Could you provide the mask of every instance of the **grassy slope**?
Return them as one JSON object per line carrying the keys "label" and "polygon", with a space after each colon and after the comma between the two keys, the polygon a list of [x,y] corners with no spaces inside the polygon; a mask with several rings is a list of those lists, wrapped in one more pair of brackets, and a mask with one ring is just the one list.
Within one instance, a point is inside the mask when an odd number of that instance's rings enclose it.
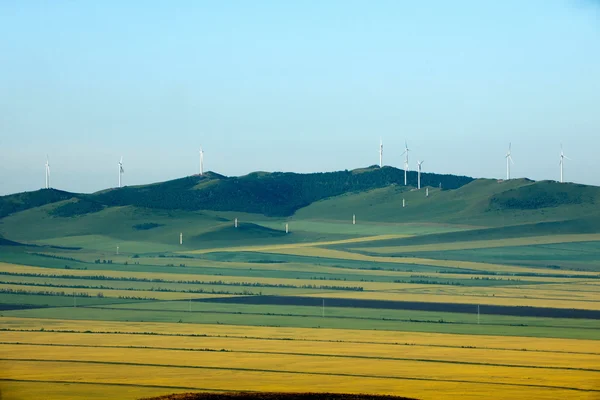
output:
{"label": "grassy slope", "polygon": [[[455,190],[443,191],[433,188],[429,188],[429,197],[425,197],[425,189],[406,192],[400,187],[390,187],[353,194],[347,194],[317,202],[298,211],[293,218],[301,220],[311,219],[318,220],[348,220],[355,213],[358,221],[394,223],[408,223],[423,222],[491,227],[543,222],[568,220],[593,216],[600,216],[600,211],[596,205],[600,200],[600,188],[548,182],[533,182],[526,180],[513,180],[500,183],[494,180],[479,179]],[[525,196],[551,196],[556,202],[549,201],[541,205],[551,204],[553,207],[532,208],[522,209],[517,207],[519,202],[510,202],[511,199],[521,199]],[[403,198],[406,202],[406,207],[402,207]],[[562,192],[570,195],[560,196]]]}
{"label": "grassy slope", "polygon": [[[270,218],[263,215],[229,211],[189,211],[154,209],[129,206],[114,206],[100,209],[92,205],[88,214],[65,217],[71,211],[77,213],[89,209],[59,191],[40,191],[1,199],[5,204],[8,198],[26,203],[33,196],[32,205],[48,202],[55,197],[63,200],[15,213],[0,220],[0,236],[19,242],[81,247],[98,251],[113,251],[118,244],[124,253],[150,253],[214,247],[332,240],[380,234],[401,234],[418,235],[411,238],[389,240],[376,246],[394,246],[572,233],[600,233],[600,211],[596,205],[600,200],[600,188],[580,185],[514,180],[503,182],[480,179],[453,190],[429,189],[430,197],[425,197],[425,189],[408,191],[404,186],[393,185],[366,191],[345,194],[316,202],[299,210],[290,218]],[[124,189],[119,201],[134,202],[156,189],[163,193],[166,189],[184,192],[213,191],[226,178],[212,174],[205,177],[189,177],[174,181]],[[328,178],[326,174],[306,175],[316,181],[347,175],[383,179],[397,170],[385,168],[335,174]],[[269,180],[267,186],[283,179],[299,180],[299,174],[251,174],[236,181],[257,184],[253,189],[259,191],[263,180]],[[104,195],[113,200],[118,191],[108,190],[89,197],[99,201]],[[156,224],[152,229],[136,229],[135,225]],[[233,218],[240,218],[240,229],[233,229]],[[285,235],[285,221],[290,223],[291,234]],[[178,244],[180,232],[184,235],[183,247]],[[350,224],[354,213],[357,217],[357,225]],[[402,199],[406,199],[406,207],[402,208]],[[284,206],[295,207],[293,202]],[[233,197],[237,192],[230,188]]]}

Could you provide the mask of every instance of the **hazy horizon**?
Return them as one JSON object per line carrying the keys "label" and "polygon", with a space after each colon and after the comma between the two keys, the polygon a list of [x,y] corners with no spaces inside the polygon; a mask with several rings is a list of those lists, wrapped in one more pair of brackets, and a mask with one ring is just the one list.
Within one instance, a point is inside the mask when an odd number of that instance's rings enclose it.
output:
{"label": "hazy horizon", "polygon": [[200,145],[205,149],[205,168],[225,175],[244,175],[253,171],[322,172],[358,168],[378,164],[379,138],[384,142],[384,164],[402,169],[405,139],[410,149],[410,170],[414,170],[418,159],[425,160],[423,171],[490,178],[505,178],[505,154],[511,141],[514,161],[511,177],[558,181],[561,142],[566,156],[565,181],[600,185],[598,150],[600,146],[600,6],[592,0],[546,0],[487,2],[468,0],[450,2],[343,1],[290,3],[265,2],[182,2],[175,5],[156,2],[131,3],[7,2],[0,5],[0,36],[10,39],[0,42],[0,195],[43,188],[45,156],[49,155],[52,188],[76,192],[90,192],[117,186],[118,159],[124,157],[123,185],[138,185],[198,174]]}

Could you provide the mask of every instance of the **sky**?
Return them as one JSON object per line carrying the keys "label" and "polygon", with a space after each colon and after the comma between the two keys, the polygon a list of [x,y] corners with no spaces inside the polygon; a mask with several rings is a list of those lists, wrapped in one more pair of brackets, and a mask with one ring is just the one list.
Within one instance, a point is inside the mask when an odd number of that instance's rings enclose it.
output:
{"label": "sky", "polygon": [[512,142],[512,177],[558,180],[561,142],[567,157],[564,180],[600,186],[600,0],[412,1],[404,0],[208,1],[33,1],[5,0],[0,3],[0,195],[43,188],[45,163],[49,156],[52,188],[78,192],[91,192],[118,185],[118,161],[123,155],[124,185],[146,184],[199,173],[199,147],[204,149],[205,169],[228,175],[243,175],[255,171],[320,172],[359,168],[379,163],[379,140],[384,140],[384,164],[402,168],[405,140],[410,148],[409,168],[415,169],[417,159],[424,160],[423,171],[503,179],[506,173],[505,153]]}

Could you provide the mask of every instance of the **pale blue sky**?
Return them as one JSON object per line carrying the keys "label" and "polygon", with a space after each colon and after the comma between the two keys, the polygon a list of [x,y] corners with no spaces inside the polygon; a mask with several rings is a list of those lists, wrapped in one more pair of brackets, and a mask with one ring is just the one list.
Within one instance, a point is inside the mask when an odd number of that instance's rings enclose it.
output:
{"label": "pale blue sky", "polygon": [[86,192],[117,186],[118,159],[124,155],[124,184],[142,184],[189,175],[198,172],[198,147],[205,147],[206,169],[229,175],[241,175],[256,170],[305,172],[350,169],[378,163],[379,137],[384,139],[384,164],[401,167],[404,139],[411,148],[411,169],[419,157],[425,160],[424,170],[484,177],[504,177],[504,156],[510,140],[513,144],[513,176],[558,180],[560,143],[564,142],[565,154],[574,159],[565,166],[566,180],[600,185],[600,3],[591,0],[325,1],[47,1],[0,1],[0,195],[43,187],[45,156],[49,153],[53,188]]}

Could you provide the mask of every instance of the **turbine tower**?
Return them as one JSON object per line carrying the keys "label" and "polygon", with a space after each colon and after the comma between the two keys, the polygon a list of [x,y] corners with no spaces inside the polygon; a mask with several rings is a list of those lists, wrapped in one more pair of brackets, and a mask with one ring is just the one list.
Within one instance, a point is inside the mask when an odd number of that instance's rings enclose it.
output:
{"label": "turbine tower", "polygon": [[407,143],[405,140],[405,151],[401,154],[405,156],[404,167],[404,184],[406,187],[407,183],[407,173],[409,166],[408,161],[409,163],[408,154],[410,150],[407,145]]}
{"label": "turbine tower", "polygon": [[560,165],[560,183],[562,183],[564,182],[563,177],[564,159],[571,160],[571,159],[564,155],[563,151],[563,147],[561,143],[561,149],[559,165]]}
{"label": "turbine tower", "polygon": [[204,158],[203,154],[204,154],[202,147],[200,147],[199,156],[200,154],[200,175],[203,175],[203,164]]}
{"label": "turbine tower", "polygon": [[47,160],[45,166],[45,188],[48,189],[50,188],[50,169],[48,156],[47,155]]}
{"label": "turbine tower", "polygon": [[509,143],[509,148],[507,153],[505,157],[506,158],[507,170],[507,178],[505,179],[510,180],[511,178],[510,169],[510,165],[511,163],[514,164],[514,162],[511,155],[511,143]]}
{"label": "turbine tower", "polygon": [[382,168],[383,164],[383,146],[382,139],[380,139],[379,156],[379,167]]}
{"label": "turbine tower", "polygon": [[122,186],[122,174],[124,173],[123,164],[123,158],[121,155],[121,158],[118,164],[119,169],[118,182],[118,187],[121,188]]}
{"label": "turbine tower", "polygon": [[425,161],[417,161],[418,177],[418,189],[422,188],[421,187],[421,172],[422,168],[421,167],[424,162]]}

